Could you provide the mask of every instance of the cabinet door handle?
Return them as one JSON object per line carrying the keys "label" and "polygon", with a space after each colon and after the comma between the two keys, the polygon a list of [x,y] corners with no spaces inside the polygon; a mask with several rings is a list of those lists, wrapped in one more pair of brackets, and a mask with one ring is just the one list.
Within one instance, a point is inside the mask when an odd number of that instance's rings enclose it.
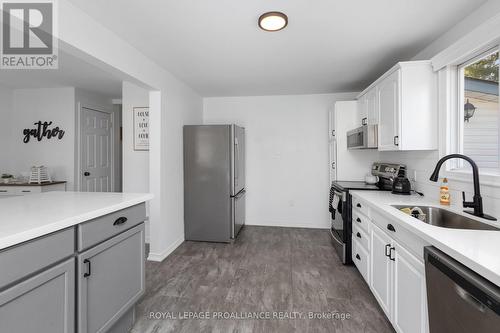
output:
{"label": "cabinet door handle", "polygon": [[359,217],[355,220],[359,223],[361,223],[362,222],[360,218]]}
{"label": "cabinet door handle", "polygon": [[394,136],[394,144],[395,146],[399,146],[399,136]]}
{"label": "cabinet door handle", "polygon": [[389,257],[390,255],[390,244],[386,244],[385,249],[385,256]]}
{"label": "cabinet door handle", "polygon": [[356,203],[358,204],[356,205],[359,209],[360,208],[362,207],[360,203]]}
{"label": "cabinet door handle", "polygon": [[112,224],[115,226],[119,226],[127,222],[128,219],[125,217],[120,217]]}
{"label": "cabinet door handle", "polygon": [[395,254],[395,247],[391,247],[389,250],[389,258],[391,261],[395,261],[395,257],[392,257],[393,249]]}
{"label": "cabinet door handle", "polygon": [[393,225],[392,224],[388,224],[387,227],[388,230],[393,232],[397,232],[396,231]]}
{"label": "cabinet door handle", "polygon": [[356,236],[361,239],[361,235],[358,231],[356,235]]}
{"label": "cabinet door handle", "polygon": [[83,276],[85,277],[89,277],[91,274],[91,263],[89,259],[86,259],[82,262],[87,265],[87,270],[84,274]]}
{"label": "cabinet door handle", "polygon": [[356,254],[356,258],[359,260],[361,260],[361,256],[360,258],[359,254]]}

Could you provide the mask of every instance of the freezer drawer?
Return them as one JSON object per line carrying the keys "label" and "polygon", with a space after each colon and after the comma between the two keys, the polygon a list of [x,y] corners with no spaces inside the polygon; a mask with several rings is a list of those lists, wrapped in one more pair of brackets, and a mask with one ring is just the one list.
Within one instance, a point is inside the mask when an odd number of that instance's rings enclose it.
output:
{"label": "freezer drawer", "polygon": [[232,239],[236,238],[241,229],[245,223],[246,205],[246,192],[244,189],[238,193],[235,197],[231,198],[232,204]]}

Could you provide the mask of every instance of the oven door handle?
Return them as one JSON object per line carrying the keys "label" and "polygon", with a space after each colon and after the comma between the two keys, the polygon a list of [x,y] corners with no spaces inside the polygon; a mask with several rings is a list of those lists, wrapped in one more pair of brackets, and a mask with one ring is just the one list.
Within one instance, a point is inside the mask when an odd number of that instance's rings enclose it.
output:
{"label": "oven door handle", "polygon": [[335,241],[341,245],[343,245],[344,244],[342,240],[339,237],[336,232],[331,229],[330,228],[330,232],[332,236],[332,237]]}

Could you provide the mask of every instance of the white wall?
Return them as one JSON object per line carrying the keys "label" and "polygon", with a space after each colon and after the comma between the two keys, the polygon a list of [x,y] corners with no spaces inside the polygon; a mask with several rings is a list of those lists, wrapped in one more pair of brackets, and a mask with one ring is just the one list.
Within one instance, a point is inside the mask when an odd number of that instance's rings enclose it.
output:
{"label": "white wall", "polygon": [[122,173],[123,189],[124,192],[146,193],[149,192],[149,151],[135,151],[133,144],[134,130],[133,107],[149,107],[149,91],[131,83],[127,82],[123,82],[122,89],[122,115],[123,137],[123,169]]}
{"label": "white wall", "polygon": [[[10,124],[11,135],[7,142],[11,146],[10,159],[10,170],[15,174],[29,174],[31,166],[38,166],[43,165],[49,168],[52,178],[56,180],[64,180],[68,181],[67,187],[70,191],[74,186],[75,138],[75,89],[71,87],[65,88],[27,89],[14,89],[14,106]],[[39,121],[52,121],[51,129],[57,126],[66,132],[61,140],[54,138],[49,140],[45,138],[39,142],[32,137],[27,144],[23,143],[23,130],[27,128],[31,129],[35,127],[34,123]]]}
{"label": "white wall", "polygon": [[9,166],[10,147],[9,143],[11,139],[10,128],[11,121],[10,119],[13,109],[13,92],[11,89],[1,86],[0,87],[0,152],[0,174],[5,173],[10,173]]}
{"label": "white wall", "polygon": [[182,126],[186,123],[201,123],[203,106],[201,97],[184,83],[146,57],[136,49],[68,1],[60,1],[59,6],[59,46],[69,52],[87,61],[131,82],[141,83],[150,87],[150,163],[149,190],[155,196],[150,204],[151,250],[149,260],[161,261],[179,245],[184,241],[183,192]]}
{"label": "white wall", "polygon": [[[78,126],[76,117],[78,108],[80,103],[102,110],[108,110],[111,104],[109,100],[102,96],[71,87],[58,88],[21,89],[9,90],[9,95],[5,93],[6,89],[0,89],[0,94],[6,95],[2,100],[2,121],[0,129],[2,129],[0,149],[2,156],[3,165],[0,169],[18,176],[29,174],[30,167],[42,165],[47,166],[53,180],[67,180],[67,190],[74,190],[78,181],[77,170],[77,134]],[[34,123],[40,121],[54,122],[49,128],[59,127],[66,132],[61,140],[54,138],[49,140],[45,138],[39,142],[32,137],[28,144],[23,143],[23,129],[28,128],[35,128]],[[8,107],[10,93],[12,107]]]}
{"label": "white wall", "polygon": [[247,193],[247,224],[295,227],[328,228],[329,224],[327,205],[329,189],[328,160],[328,112],[333,106],[336,100],[348,100],[354,98],[355,94],[325,94],[315,95],[211,98],[204,98],[204,124],[233,123],[246,127],[247,151],[247,177],[246,181]]}

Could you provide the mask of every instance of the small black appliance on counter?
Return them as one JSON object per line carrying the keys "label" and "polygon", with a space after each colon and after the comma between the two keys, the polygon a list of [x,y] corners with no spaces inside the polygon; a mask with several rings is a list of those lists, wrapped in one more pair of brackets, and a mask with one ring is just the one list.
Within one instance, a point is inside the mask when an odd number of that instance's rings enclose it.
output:
{"label": "small black appliance on counter", "polygon": [[392,188],[392,192],[393,194],[406,195],[410,195],[411,193],[411,184],[408,178],[404,176],[397,176],[393,181]]}

